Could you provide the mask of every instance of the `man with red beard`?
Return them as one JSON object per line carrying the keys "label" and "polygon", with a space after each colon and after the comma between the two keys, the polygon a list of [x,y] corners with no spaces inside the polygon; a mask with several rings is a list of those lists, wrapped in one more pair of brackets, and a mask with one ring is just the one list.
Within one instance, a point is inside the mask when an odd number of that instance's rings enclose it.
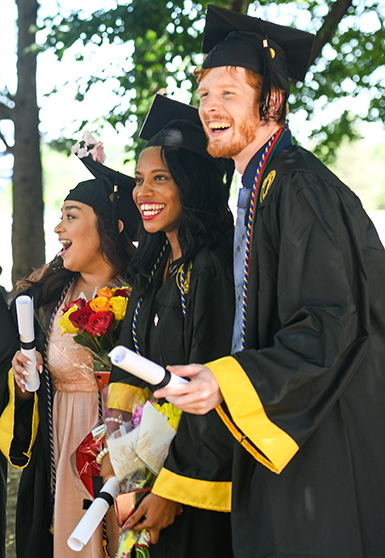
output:
{"label": "man with red beard", "polygon": [[385,456],[385,414],[382,407],[385,390],[385,251],[372,224],[356,196],[311,153],[293,144],[285,119],[290,78],[304,79],[313,38],[308,34],[209,5],[203,49],[208,54],[199,77],[200,114],[209,142],[209,152],[216,157],[232,157],[244,183],[240,190],[234,252],[237,310],[231,356],[203,365],[169,368],[174,372],[192,379],[188,383],[154,392],[188,413],[203,414],[215,408],[234,437],[232,523],[235,558],[383,558],[385,554],[385,485],[383,467]]}

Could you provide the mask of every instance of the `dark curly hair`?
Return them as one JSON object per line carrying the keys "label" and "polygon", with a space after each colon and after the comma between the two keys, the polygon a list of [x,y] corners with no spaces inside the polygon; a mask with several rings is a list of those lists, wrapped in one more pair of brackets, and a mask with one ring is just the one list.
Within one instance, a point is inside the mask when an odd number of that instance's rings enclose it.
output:
{"label": "dark curly hair", "polygon": [[[177,147],[163,146],[161,150],[161,156],[178,188],[180,201],[183,211],[181,223],[178,232],[178,240],[182,256],[172,264],[178,267],[184,263],[191,262],[204,244],[209,248],[214,248],[223,241],[224,237],[228,237],[230,247],[234,229],[233,217],[228,205],[229,186],[231,181],[233,169],[230,161],[228,176],[225,184],[222,175],[217,166],[201,155]],[[166,239],[165,232],[148,233],[141,223],[138,236],[139,246],[129,266],[129,273],[133,285],[140,293],[144,292],[149,277],[154,264]]]}

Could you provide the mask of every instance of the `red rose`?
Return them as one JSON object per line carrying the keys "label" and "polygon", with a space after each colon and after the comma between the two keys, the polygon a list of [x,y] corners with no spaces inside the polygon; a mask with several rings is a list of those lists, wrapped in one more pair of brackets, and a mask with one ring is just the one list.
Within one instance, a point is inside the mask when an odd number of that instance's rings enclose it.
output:
{"label": "red rose", "polygon": [[80,298],[75,301],[71,302],[62,310],[63,314],[66,312],[75,305],[77,305],[78,309],[78,310],[85,307],[86,303],[85,299],[84,298]]}
{"label": "red rose", "polygon": [[88,322],[91,315],[94,313],[88,304],[83,307],[73,312],[69,315],[69,319],[73,325],[81,331],[85,331]]}
{"label": "red rose", "polygon": [[116,289],[114,294],[113,296],[115,297],[120,296],[128,298],[130,297],[130,292],[125,289]]}
{"label": "red rose", "polygon": [[100,312],[94,313],[90,316],[87,324],[85,329],[92,337],[105,335],[111,331],[113,327],[114,323],[114,316],[113,312],[109,311],[107,312]]}

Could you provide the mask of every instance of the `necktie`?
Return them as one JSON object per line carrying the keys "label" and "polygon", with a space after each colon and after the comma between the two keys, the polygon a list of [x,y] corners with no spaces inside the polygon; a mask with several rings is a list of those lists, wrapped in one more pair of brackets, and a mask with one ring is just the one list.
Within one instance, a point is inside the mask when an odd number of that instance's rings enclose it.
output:
{"label": "necktie", "polygon": [[246,241],[246,232],[245,217],[249,207],[252,191],[244,187],[239,188],[237,210],[237,217],[234,236],[234,275],[236,306],[232,345],[232,353],[236,352],[241,350],[242,328],[242,303],[244,275],[244,265]]}

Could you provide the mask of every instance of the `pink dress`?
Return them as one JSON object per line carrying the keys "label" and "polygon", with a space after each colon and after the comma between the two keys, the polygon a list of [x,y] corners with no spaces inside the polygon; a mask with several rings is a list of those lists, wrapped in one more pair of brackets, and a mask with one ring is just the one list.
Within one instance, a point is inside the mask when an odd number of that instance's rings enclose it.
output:
{"label": "pink dress", "polygon": [[54,395],[53,404],[53,422],[56,474],[56,490],[54,520],[54,558],[103,558],[102,527],[98,528],[82,551],[74,552],[67,546],[67,540],[85,513],[83,509],[83,499],[92,499],[79,478],[71,462],[71,457],[87,434],[98,424],[98,392],[93,369],[93,358],[88,350],[75,342],[71,334],[62,335],[58,323],[62,314],[61,309],[68,304],[65,300],[55,316],[48,348],[48,366],[50,371]]}

